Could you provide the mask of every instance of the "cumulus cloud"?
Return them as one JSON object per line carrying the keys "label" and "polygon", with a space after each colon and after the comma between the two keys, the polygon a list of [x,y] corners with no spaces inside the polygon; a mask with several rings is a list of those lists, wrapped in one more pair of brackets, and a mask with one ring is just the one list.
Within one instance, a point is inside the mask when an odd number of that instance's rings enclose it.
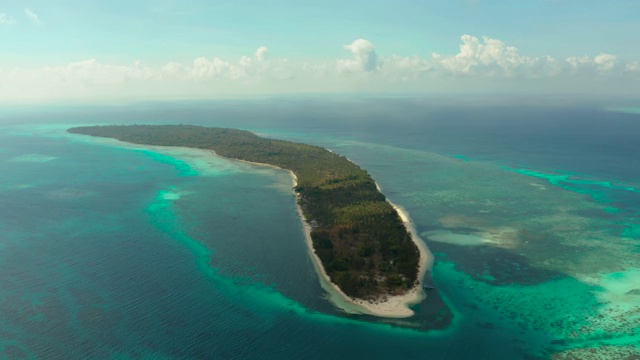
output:
{"label": "cumulus cloud", "polygon": [[380,64],[375,48],[371,42],[363,39],[358,39],[348,45],[343,46],[353,54],[353,59],[340,59],[337,63],[338,70],[346,72],[371,72],[375,71],[379,68]]}
{"label": "cumulus cloud", "polygon": [[199,57],[194,60],[191,68],[189,72],[191,79],[200,80],[205,80],[213,78],[220,77],[229,73],[230,71],[230,64],[218,58],[208,59],[204,57]]}
{"label": "cumulus cloud", "polygon": [[269,51],[267,47],[263,46],[260,46],[256,51],[254,55],[257,60],[261,62],[266,60],[267,59],[269,55]]}
{"label": "cumulus cloud", "polygon": [[590,64],[591,62],[589,57],[585,55],[586,56],[576,57],[577,56],[566,58],[566,62],[572,70],[577,70],[581,68]]}
{"label": "cumulus cloud", "polygon": [[[289,62],[289,60],[285,58],[270,59],[270,53],[267,47],[261,46],[250,56],[246,55],[241,57],[238,61],[228,61],[217,58],[209,59],[205,57],[200,58],[198,62],[186,67],[193,75],[185,78],[202,80],[211,79],[223,79],[235,81],[239,81],[245,84],[251,84],[260,83],[270,79],[272,80],[281,79],[290,79],[296,77],[296,72],[301,73],[304,63]],[[198,71],[205,65],[208,71]]]}
{"label": "cumulus cloud", "polygon": [[632,72],[630,73],[636,72],[640,72],[640,63],[639,61],[636,61],[626,64],[625,69],[626,72]]}
{"label": "cumulus cloud", "polygon": [[560,61],[549,55],[537,57],[532,57],[521,54],[517,48],[506,44],[500,40],[487,37],[479,38],[466,34],[461,37],[460,51],[455,55],[432,54],[432,66],[436,69],[449,73],[454,76],[518,78],[554,78],[564,76],[613,76],[618,74],[622,71],[633,72],[637,69],[630,63],[622,63],[616,55],[602,53],[592,58],[588,56],[572,56]]}
{"label": "cumulus cloud", "polygon": [[637,62],[622,63],[615,54],[600,53],[592,59],[588,56],[576,56],[567,58],[565,62],[568,67],[567,72],[576,75],[606,76],[623,73],[623,72],[632,73],[638,70],[637,66],[633,66]]}
{"label": "cumulus cloud", "polygon": [[242,56],[237,62],[227,61],[217,57],[210,58],[204,57],[198,57],[190,64],[185,65],[174,62],[169,62],[162,66],[159,72],[161,78],[166,79],[170,78],[178,80],[192,80],[200,82],[211,80],[257,80],[259,76],[270,75],[278,75],[280,65],[286,63],[287,59],[280,59],[274,62],[268,61],[269,51],[267,47],[262,46],[257,49],[252,56]]}
{"label": "cumulus cloud", "polygon": [[30,9],[28,8],[25,9],[25,14],[30,21],[37,25],[41,25],[43,24],[38,15]]}
{"label": "cumulus cloud", "polygon": [[122,65],[104,64],[93,58],[62,65],[28,69],[21,68],[3,69],[0,61],[0,100],[41,92],[43,98],[74,94],[88,96],[109,89],[120,97],[137,89],[139,95],[161,93],[169,96],[211,96],[215,94],[241,94],[283,92],[368,91],[399,91],[404,92],[447,89],[451,91],[469,89],[468,85],[478,85],[480,89],[503,87],[504,89],[521,88],[529,84],[534,88],[543,89],[553,82],[563,85],[567,91],[587,91],[592,84],[594,91],[602,91],[607,81],[618,91],[626,87],[639,94],[635,89],[640,79],[640,61],[626,61],[612,54],[601,53],[592,57],[584,55],[558,59],[548,55],[535,57],[524,55],[515,47],[493,38],[462,35],[458,53],[402,56],[392,54],[388,56],[379,55],[371,41],[359,39],[343,47],[352,54],[351,58],[310,62],[296,61],[271,56],[268,48],[263,46],[235,60],[212,56],[200,56],[189,62],[170,61],[161,66],[153,67],[145,66],[138,62]]}
{"label": "cumulus cloud", "polygon": [[4,13],[0,13],[0,26],[5,25],[10,25],[15,23],[15,20],[11,17],[7,15]]}
{"label": "cumulus cloud", "polygon": [[181,64],[176,62],[170,61],[161,67],[160,72],[162,78],[170,78],[183,79],[187,79],[189,71],[186,67]]}
{"label": "cumulus cloud", "polygon": [[508,46],[503,42],[499,40],[487,37],[480,39],[470,35],[466,34],[461,37],[462,42],[459,52],[454,55],[432,54],[432,58],[436,65],[454,74],[461,75],[471,75],[475,74],[494,75],[503,75],[512,76],[516,75],[518,70],[526,67],[539,66],[541,62],[544,63],[546,59],[542,58],[534,59],[521,55],[516,47]]}
{"label": "cumulus cloud", "polygon": [[383,59],[384,63],[384,67],[379,70],[379,75],[394,82],[405,82],[419,80],[430,74],[434,69],[433,63],[428,59],[416,55],[403,57],[396,55],[392,55],[391,57]]}
{"label": "cumulus cloud", "polygon": [[617,56],[611,54],[601,53],[594,58],[594,63],[598,65],[599,68],[606,71],[613,70],[616,66],[616,62]]}

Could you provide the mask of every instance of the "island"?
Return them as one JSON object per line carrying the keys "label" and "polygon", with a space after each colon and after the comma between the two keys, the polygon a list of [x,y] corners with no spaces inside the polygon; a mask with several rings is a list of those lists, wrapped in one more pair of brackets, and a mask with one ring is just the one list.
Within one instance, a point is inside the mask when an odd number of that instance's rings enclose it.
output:
{"label": "island", "polygon": [[350,311],[385,317],[407,317],[412,315],[409,305],[419,302],[425,297],[422,282],[430,255],[421,240],[417,238],[408,218],[400,209],[388,201],[367,171],[340,155],[318,146],[260,137],[250,131],[187,125],[107,125],[69,128],[69,133],[111,138],[130,143],[158,146],[177,146],[211,150],[222,157],[273,166],[290,171],[294,179],[294,190],[297,196],[298,208],[304,224],[311,256],[319,274],[342,298],[352,306]]}

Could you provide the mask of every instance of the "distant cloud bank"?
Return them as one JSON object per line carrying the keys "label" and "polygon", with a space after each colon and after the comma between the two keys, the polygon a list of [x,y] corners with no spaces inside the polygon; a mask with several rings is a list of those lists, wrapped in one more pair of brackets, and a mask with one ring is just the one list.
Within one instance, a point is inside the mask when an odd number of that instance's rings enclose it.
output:
{"label": "distant cloud bank", "polygon": [[[507,45],[500,40],[487,37],[480,38],[465,34],[461,39],[458,53],[404,56],[379,54],[371,41],[358,39],[344,46],[346,57],[329,61],[305,62],[276,57],[265,45],[250,54],[234,61],[217,57],[199,57],[188,63],[169,61],[160,66],[150,66],[141,61],[130,64],[107,64],[94,59],[89,59],[62,65],[53,65],[36,68],[3,68],[0,61],[0,97],[8,101],[26,101],[33,100],[122,98],[131,99],[177,98],[204,98],[231,95],[303,92],[423,92],[508,91],[543,92],[552,89],[560,92],[581,93],[615,91],[631,92],[640,95],[640,62],[636,60],[623,60],[612,54],[601,53],[592,57],[581,55],[560,59],[549,55],[536,57],[524,56],[516,47]],[[37,14],[27,8],[24,13],[34,24],[43,24]],[[0,25],[12,23],[13,19],[0,12]]]}

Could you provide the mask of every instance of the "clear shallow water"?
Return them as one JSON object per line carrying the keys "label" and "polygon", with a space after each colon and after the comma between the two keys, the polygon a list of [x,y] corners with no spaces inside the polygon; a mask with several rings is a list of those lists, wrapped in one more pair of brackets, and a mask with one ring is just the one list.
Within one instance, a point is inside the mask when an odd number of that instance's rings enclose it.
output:
{"label": "clear shallow water", "polygon": [[[194,122],[254,129],[271,136],[324,145],[349,157],[372,173],[390,199],[406,208],[437,257],[433,280],[455,315],[453,324],[445,330],[422,332],[340,314],[325,299],[307,255],[287,173],[182,151],[158,152],[89,142],[64,135],[58,126],[21,127],[2,133],[0,141],[0,194],[4,204],[0,210],[2,290],[0,322],[5,356],[124,358],[160,357],[205,358],[267,358],[422,357],[454,359],[547,357],[562,351],[600,352],[606,359],[637,352],[639,297],[632,291],[640,285],[638,266],[638,181],[633,153],[624,153],[637,128],[628,128],[616,148],[605,150],[584,145],[603,142],[584,132],[578,143],[549,141],[547,146],[521,146],[517,138],[505,140],[504,134],[514,132],[500,123],[486,124],[491,114],[509,122],[506,109],[475,114],[481,122],[462,127],[464,112],[450,115],[448,125],[435,120],[401,121],[393,127],[382,120],[365,121],[367,112],[347,123],[334,114],[326,123],[274,121],[270,128],[243,113],[232,119],[204,120],[193,114]],[[140,120],[176,122],[168,115],[161,119],[135,108],[127,115]],[[550,129],[523,120],[527,139]],[[587,165],[594,155],[611,160],[612,176],[604,176],[608,164]],[[77,121],[115,122],[104,114],[89,119],[85,113]],[[569,124],[550,133],[560,139]],[[546,115],[564,118],[569,110]]]}

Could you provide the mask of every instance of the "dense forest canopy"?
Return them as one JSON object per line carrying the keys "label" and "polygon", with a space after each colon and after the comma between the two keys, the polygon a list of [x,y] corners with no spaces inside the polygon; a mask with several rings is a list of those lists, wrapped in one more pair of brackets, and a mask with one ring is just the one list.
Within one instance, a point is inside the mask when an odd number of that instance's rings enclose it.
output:
{"label": "dense forest canopy", "polygon": [[100,126],[80,127],[69,129],[71,133],[113,138],[123,141],[146,145],[179,146],[213,150],[219,155],[229,158],[273,165],[292,171],[299,180],[294,190],[299,194],[299,203],[304,215],[313,225],[311,234],[314,250],[332,281],[351,297],[366,299],[372,299],[384,294],[401,294],[416,284],[419,264],[419,251],[395,210],[378,190],[373,179],[366,171],[342,156],[317,146],[259,137],[249,131],[184,125],[132,125],[128,126]]}

